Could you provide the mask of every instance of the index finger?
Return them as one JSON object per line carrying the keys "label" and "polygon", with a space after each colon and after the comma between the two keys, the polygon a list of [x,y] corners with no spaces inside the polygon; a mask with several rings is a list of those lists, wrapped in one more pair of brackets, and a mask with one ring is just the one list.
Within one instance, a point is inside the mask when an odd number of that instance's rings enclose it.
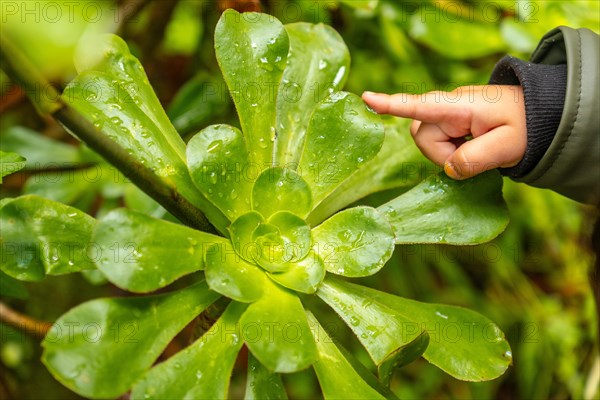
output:
{"label": "index finger", "polygon": [[378,113],[389,114],[400,117],[409,118],[430,123],[437,123],[452,116],[457,113],[458,108],[456,104],[446,101],[444,97],[439,95],[439,92],[432,92],[416,95],[401,93],[391,95],[380,93],[364,92],[362,97],[365,102]]}

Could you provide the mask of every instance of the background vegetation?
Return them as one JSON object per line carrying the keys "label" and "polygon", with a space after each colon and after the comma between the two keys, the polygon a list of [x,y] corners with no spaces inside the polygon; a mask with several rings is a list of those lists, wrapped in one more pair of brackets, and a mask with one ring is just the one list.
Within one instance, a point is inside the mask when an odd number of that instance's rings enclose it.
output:
{"label": "background vegetation", "polygon": [[[214,28],[221,11],[231,6],[241,11],[260,10],[274,15],[284,23],[302,21],[329,23],[338,30],[350,48],[352,59],[351,73],[346,89],[359,94],[365,90],[418,93],[431,90],[450,90],[459,85],[486,83],[495,62],[506,52],[526,59],[544,33],[558,25],[590,28],[598,32],[600,7],[597,1],[512,1],[282,0],[78,1],[2,1],[0,13],[2,32],[14,40],[57,86],[63,86],[75,76],[71,53],[80,36],[89,32],[118,32],[143,63],[150,80],[178,130],[187,137],[212,122],[237,123],[237,118],[216,64],[212,41]],[[492,243],[473,247],[425,246],[401,246],[382,272],[364,280],[364,284],[416,300],[463,305],[491,318],[506,332],[513,351],[514,364],[504,376],[492,382],[474,384],[457,381],[421,360],[408,366],[395,376],[391,386],[400,398],[516,398],[535,399],[598,398],[600,359],[598,355],[598,325],[587,277],[593,258],[588,245],[594,211],[553,193],[505,181],[505,195],[512,216],[508,229]],[[23,93],[1,73],[1,149],[17,151],[28,159],[27,171],[8,177],[2,185],[2,197],[33,193],[73,205],[95,216],[125,204],[135,204],[158,216],[163,214],[107,166],[82,147],[52,121],[39,118]],[[16,286],[8,277],[0,276],[2,302],[37,321],[53,321],[66,310],[88,299],[124,294],[93,274],[49,277],[41,283]],[[0,324],[0,398],[77,398],[52,379],[40,362],[39,325],[28,332]],[[318,385],[312,371],[285,377],[290,398],[318,398]],[[366,355],[348,330],[335,332],[343,342],[366,361]],[[187,331],[167,348],[171,355],[187,344],[194,332]],[[243,374],[236,374],[240,380],[232,382],[231,396],[243,397]],[[237,370],[246,368],[246,360],[239,360]]]}

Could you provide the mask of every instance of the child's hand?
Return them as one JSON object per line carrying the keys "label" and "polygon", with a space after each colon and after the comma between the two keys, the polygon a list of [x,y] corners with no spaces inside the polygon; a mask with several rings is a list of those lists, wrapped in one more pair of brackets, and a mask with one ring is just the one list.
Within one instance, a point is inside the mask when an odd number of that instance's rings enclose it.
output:
{"label": "child's hand", "polygon": [[[527,143],[525,108],[522,88],[518,86],[485,85],[460,87],[451,92],[432,92],[420,95],[397,94],[391,95],[365,92],[362,97],[365,102],[377,112],[413,119],[411,133],[417,145],[426,157],[439,165],[443,165],[447,175],[455,179],[465,179],[490,169],[514,166],[520,162],[524,155]],[[471,140],[464,139],[470,135],[474,138]]]}

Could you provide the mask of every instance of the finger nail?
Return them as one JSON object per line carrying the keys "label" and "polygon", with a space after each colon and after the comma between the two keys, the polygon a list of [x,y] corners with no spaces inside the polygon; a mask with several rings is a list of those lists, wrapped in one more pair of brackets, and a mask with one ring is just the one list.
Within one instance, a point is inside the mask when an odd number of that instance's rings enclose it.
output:
{"label": "finger nail", "polygon": [[446,162],[444,165],[444,171],[446,175],[453,179],[461,179],[461,175],[460,174],[455,167],[452,162]]}
{"label": "finger nail", "polygon": [[371,91],[365,91],[364,90],[363,95],[376,95],[376,93]]}

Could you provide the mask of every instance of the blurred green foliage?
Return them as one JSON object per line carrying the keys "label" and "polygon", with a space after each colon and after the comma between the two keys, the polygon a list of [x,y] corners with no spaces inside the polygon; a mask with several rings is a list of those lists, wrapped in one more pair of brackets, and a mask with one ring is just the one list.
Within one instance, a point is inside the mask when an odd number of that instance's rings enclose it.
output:
{"label": "blurred green foliage", "polygon": [[[511,224],[495,241],[470,248],[438,245],[411,245],[399,247],[390,263],[377,275],[360,280],[365,285],[423,301],[463,305],[491,318],[506,332],[513,351],[514,366],[504,376],[490,383],[458,382],[420,359],[394,375],[391,386],[400,398],[598,398],[598,324],[587,276],[593,258],[588,245],[594,211],[553,193],[506,181],[505,194],[511,212]],[[600,1],[520,1],[284,0],[262,0],[261,7],[285,23],[303,21],[328,23],[336,28],[350,48],[352,67],[346,89],[360,94],[363,90],[419,93],[431,90],[451,90],[460,85],[486,83],[495,62],[506,52],[526,59],[544,33],[561,24],[600,31]],[[213,121],[238,122],[214,57],[212,36],[224,2],[237,6],[240,11],[260,3],[252,1],[179,0],[172,9],[160,1],[5,1],[0,4],[1,32],[17,42],[50,79],[62,86],[73,76],[72,53],[76,42],[87,32],[119,32],[139,54],[150,79],[179,132],[186,138]],[[95,214],[126,203],[152,214],[163,212],[138,194],[127,195],[127,183],[117,180],[117,184],[83,182],[68,192],[62,184],[41,186],[33,181],[39,173],[65,175],[64,168],[54,169],[52,163],[68,163],[75,171],[102,164],[85,149],[69,148],[73,140],[49,121],[35,117],[31,107],[1,73],[1,149],[7,152],[24,141],[51,139],[65,143],[44,144],[45,154],[33,153],[33,147],[19,153],[28,158],[27,171],[6,178],[2,188],[2,198],[22,191],[42,193]],[[39,339],[0,324],[0,398],[77,398],[50,377],[39,361]],[[22,287],[16,291],[19,298],[7,298],[6,277],[0,277],[2,301],[37,319],[52,321],[67,309],[87,299],[122,293],[117,289],[76,275],[25,285],[29,298]],[[311,399],[319,396],[317,380],[312,370],[283,377],[290,399]],[[369,366],[369,359],[349,330],[339,329],[332,334]],[[236,399],[244,394],[245,381],[233,380],[230,394]],[[19,125],[42,133],[45,137],[31,138],[31,130],[15,139]],[[182,335],[171,345],[175,350],[189,339]],[[42,160],[35,171],[31,171],[33,160]],[[246,362],[242,360],[234,368],[244,370]]]}

